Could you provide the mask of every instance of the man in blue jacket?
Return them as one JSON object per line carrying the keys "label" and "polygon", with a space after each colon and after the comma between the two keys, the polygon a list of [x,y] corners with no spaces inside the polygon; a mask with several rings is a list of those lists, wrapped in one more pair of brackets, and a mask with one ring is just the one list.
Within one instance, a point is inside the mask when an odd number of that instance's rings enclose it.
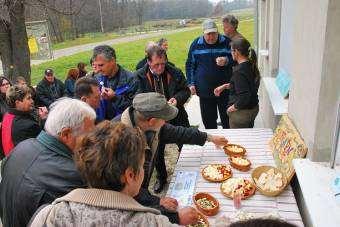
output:
{"label": "man in blue jacket", "polygon": [[133,75],[131,71],[126,70],[117,63],[115,50],[111,47],[107,45],[102,45],[94,47],[92,59],[96,62],[98,69],[98,73],[94,76],[98,81],[101,93],[101,97],[100,106],[97,110],[98,121],[105,119],[110,120],[116,116],[120,114],[128,107],[132,104],[132,99],[134,94],[132,87],[133,79]]}
{"label": "man in blue jacket", "polygon": [[214,89],[218,86],[229,82],[232,72],[232,60],[230,48],[230,39],[218,33],[217,27],[214,21],[210,19],[208,19],[203,22],[203,35],[195,39],[190,46],[186,63],[186,74],[191,94],[195,94],[199,95],[202,120],[206,129],[213,129],[217,128],[217,108],[218,108],[223,128],[229,128],[228,118],[226,113],[228,102],[228,90],[224,90],[219,97],[215,97],[214,93]]}

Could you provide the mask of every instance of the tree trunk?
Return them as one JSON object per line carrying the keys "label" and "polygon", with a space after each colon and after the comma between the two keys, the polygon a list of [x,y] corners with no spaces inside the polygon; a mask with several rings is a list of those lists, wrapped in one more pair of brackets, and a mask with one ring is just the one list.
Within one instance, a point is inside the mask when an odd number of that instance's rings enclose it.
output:
{"label": "tree trunk", "polygon": [[[12,53],[13,57],[13,64],[14,68],[13,69],[14,77],[23,76],[27,81],[31,81],[30,55],[29,51],[27,35],[25,23],[24,6],[23,1],[14,1],[13,4],[14,4],[10,14],[11,28]],[[10,78],[13,79],[15,78]]]}
{"label": "tree trunk", "polygon": [[14,81],[17,76],[23,76],[29,83],[31,76],[30,59],[30,55],[28,46],[28,42],[24,14],[24,5],[23,1],[7,1],[6,5],[9,12],[9,23],[3,23],[3,19],[1,22],[0,30],[4,31],[4,35],[0,40],[0,46],[2,46],[3,50],[1,50],[1,58],[3,62],[4,70],[6,74],[10,80]]}
{"label": "tree trunk", "polygon": [[1,19],[0,22],[0,56],[2,63],[3,70],[6,77],[12,77],[13,73],[12,66],[12,52],[10,36],[9,23],[6,21]]}

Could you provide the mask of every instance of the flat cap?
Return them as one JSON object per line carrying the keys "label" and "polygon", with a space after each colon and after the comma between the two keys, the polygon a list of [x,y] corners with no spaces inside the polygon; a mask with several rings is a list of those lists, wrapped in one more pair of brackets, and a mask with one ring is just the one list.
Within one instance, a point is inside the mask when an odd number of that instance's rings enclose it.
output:
{"label": "flat cap", "polygon": [[133,108],[141,113],[145,117],[162,119],[166,121],[172,120],[176,117],[178,113],[178,109],[176,107],[169,104],[168,103],[164,95],[154,92],[150,92],[148,93],[144,93],[138,94],[134,97],[133,102]]}

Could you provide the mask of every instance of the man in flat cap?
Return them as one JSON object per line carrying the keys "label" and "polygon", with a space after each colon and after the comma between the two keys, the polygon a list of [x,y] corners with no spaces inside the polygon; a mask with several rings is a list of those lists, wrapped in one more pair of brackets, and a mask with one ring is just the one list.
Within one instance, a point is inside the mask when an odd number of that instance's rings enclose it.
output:
{"label": "man in flat cap", "polygon": [[213,20],[208,19],[203,22],[203,35],[195,39],[190,46],[186,63],[186,74],[190,90],[192,95],[197,94],[199,97],[201,113],[203,123],[206,129],[217,129],[217,109],[219,110],[222,126],[224,128],[229,128],[229,122],[226,112],[228,104],[228,90],[224,90],[218,97],[215,96],[214,89],[220,85],[229,83],[232,72],[232,61],[229,38],[218,33],[217,25]]}
{"label": "man in flat cap", "polygon": [[160,198],[149,193],[148,188],[154,165],[153,161],[159,142],[166,144],[173,143],[204,145],[206,141],[212,142],[217,146],[222,146],[228,143],[228,140],[221,136],[215,136],[202,132],[195,128],[187,128],[180,126],[174,126],[165,122],[177,117],[178,109],[174,106],[169,104],[166,99],[165,96],[155,92],[137,94],[134,98],[132,106],[128,108],[122,113],[121,122],[132,127],[138,127],[145,133],[147,144],[145,155],[144,173],[145,175],[141,190],[135,199],[143,205],[158,208],[164,215],[168,216],[170,221],[174,223],[178,223],[182,225],[187,225],[193,223],[197,220],[197,215],[195,211],[190,208],[183,208],[176,211],[178,204],[176,200],[168,197]]}

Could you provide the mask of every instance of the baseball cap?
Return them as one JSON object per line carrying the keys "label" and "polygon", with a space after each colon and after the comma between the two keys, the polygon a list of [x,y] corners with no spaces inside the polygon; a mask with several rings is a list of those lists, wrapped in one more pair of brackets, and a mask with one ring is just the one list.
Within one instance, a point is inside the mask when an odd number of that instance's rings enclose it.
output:
{"label": "baseball cap", "polygon": [[172,120],[176,117],[178,113],[178,109],[176,107],[169,104],[168,103],[164,95],[154,92],[150,92],[148,93],[144,93],[138,94],[134,97],[133,102],[133,108],[138,111],[144,116],[150,118],[155,118],[162,119],[166,121]]}
{"label": "baseball cap", "polygon": [[202,25],[204,34],[210,33],[213,32],[218,32],[217,26],[215,22],[211,19],[206,19],[203,23]]}
{"label": "baseball cap", "polygon": [[45,70],[45,75],[52,74],[54,73],[52,69],[49,68]]}

